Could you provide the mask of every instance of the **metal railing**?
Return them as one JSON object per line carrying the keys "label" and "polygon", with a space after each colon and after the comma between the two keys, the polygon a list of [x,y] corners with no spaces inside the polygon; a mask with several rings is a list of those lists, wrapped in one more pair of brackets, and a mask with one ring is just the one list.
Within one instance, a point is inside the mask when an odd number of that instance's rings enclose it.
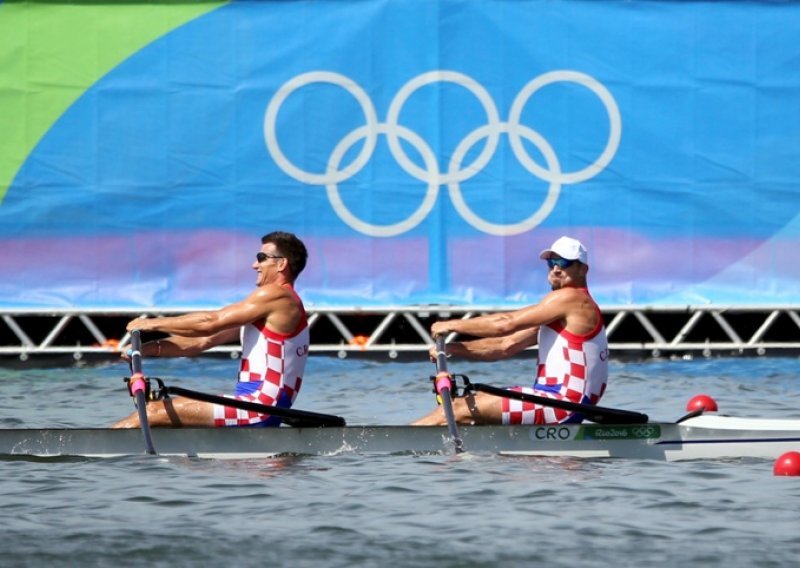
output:
{"label": "metal railing", "polygon": [[[633,354],[645,357],[790,354],[800,351],[800,305],[777,306],[614,306],[602,308],[612,354]],[[430,325],[439,319],[475,317],[482,314],[511,309],[486,306],[393,306],[389,307],[313,308],[308,310],[313,352],[346,357],[353,354],[370,354],[395,358],[403,353],[427,351],[433,341],[429,334]],[[87,356],[114,356],[130,341],[124,324],[135,316],[176,315],[181,311],[99,310],[30,310],[0,311],[0,356],[26,360],[32,357],[68,355],[79,361]],[[213,352],[239,357],[238,345],[226,345],[215,348]]]}

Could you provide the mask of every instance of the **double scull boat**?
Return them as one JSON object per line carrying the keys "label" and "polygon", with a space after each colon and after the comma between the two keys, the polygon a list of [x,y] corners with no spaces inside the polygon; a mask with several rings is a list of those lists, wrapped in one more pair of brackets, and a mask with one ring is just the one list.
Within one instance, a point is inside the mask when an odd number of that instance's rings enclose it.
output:
{"label": "double scull boat", "polygon": [[[677,422],[649,422],[641,424],[591,424],[532,426],[463,426],[458,430],[467,452],[528,456],[569,456],[577,458],[625,458],[675,461],[680,460],[743,458],[775,459],[785,452],[800,450],[800,419],[774,419],[740,418],[714,414],[702,414]],[[451,454],[453,449],[447,427],[393,426],[357,426],[293,427],[283,426],[276,428],[202,428],[156,429],[152,431],[154,445],[160,455],[234,459],[270,457],[280,455],[333,455],[351,452],[367,454]],[[110,457],[144,454],[141,430],[79,429],[0,429],[0,456],[61,456]]]}
{"label": "double scull boat", "polygon": [[[445,409],[448,426],[347,426],[343,417],[264,405],[168,386],[155,377],[158,388],[153,388],[141,370],[141,342],[138,329],[132,333],[132,376],[127,379],[129,393],[135,398],[142,429],[74,428],[50,429],[0,429],[0,456],[50,457],[55,456],[114,457],[141,454],[237,459],[292,455],[333,455],[343,453],[386,454],[484,453],[531,456],[566,456],[578,458],[625,458],[675,461],[699,459],[758,458],[776,459],[784,453],[800,450],[800,419],[739,418],[703,412],[707,405],[674,422],[653,422],[643,413],[551,399],[470,382],[466,376],[450,374],[447,369],[443,338],[437,338],[437,375],[431,378]],[[163,399],[172,394],[279,416],[285,425],[274,428],[166,428],[150,431],[145,401]],[[486,425],[456,426],[450,398],[477,391],[578,411],[590,422],[558,425]]]}

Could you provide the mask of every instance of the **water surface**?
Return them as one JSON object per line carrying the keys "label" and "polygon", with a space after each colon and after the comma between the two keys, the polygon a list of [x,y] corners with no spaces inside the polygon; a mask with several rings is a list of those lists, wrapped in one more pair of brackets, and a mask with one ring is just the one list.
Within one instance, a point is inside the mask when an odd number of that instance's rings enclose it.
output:
{"label": "water surface", "polygon": [[[640,566],[644,565],[793,566],[800,554],[800,478],[773,477],[770,460],[739,460],[667,463],[633,460],[587,460],[466,455],[370,456],[352,454],[232,461],[136,456],[114,459],[0,459],[0,562],[5,566],[209,565],[481,567],[541,563],[551,566]],[[751,416],[800,417],[800,364],[793,358],[613,362],[611,383],[602,404],[645,412],[657,420],[675,420],[692,395],[703,392],[715,396],[723,413]],[[434,402],[428,377],[434,370],[429,362],[394,362],[313,357],[297,407],[346,416],[350,424],[404,424],[430,410]],[[104,426],[133,410],[121,379],[128,371],[120,364],[84,368],[0,369],[0,423],[3,427]],[[236,371],[233,360],[148,360],[144,370],[175,385],[211,392],[227,392]],[[532,362],[520,358],[493,365],[453,360],[451,371],[468,374],[473,381],[507,385],[532,372]]]}

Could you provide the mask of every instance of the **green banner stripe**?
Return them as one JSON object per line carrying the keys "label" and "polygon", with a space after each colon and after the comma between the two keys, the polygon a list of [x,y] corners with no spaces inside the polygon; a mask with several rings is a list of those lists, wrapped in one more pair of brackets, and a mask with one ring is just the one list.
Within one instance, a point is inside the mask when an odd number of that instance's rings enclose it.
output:
{"label": "green banner stripe", "polygon": [[124,3],[73,0],[69,2],[13,1],[0,3],[0,131],[0,204],[6,194],[11,182],[28,155],[54,122],[93,84],[128,57],[150,43],[182,25],[227,3],[227,1],[128,1]]}

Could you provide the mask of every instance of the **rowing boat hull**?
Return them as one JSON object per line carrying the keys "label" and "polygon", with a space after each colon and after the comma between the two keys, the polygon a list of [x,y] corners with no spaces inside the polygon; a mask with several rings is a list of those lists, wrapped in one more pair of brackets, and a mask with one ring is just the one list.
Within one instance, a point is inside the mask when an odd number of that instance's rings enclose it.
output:
{"label": "rowing boat hull", "polygon": [[[693,418],[681,423],[653,423],[620,426],[591,424],[554,426],[465,426],[460,429],[465,449],[470,452],[538,456],[570,456],[580,458],[625,458],[667,460],[716,459],[749,457],[774,459],[786,451],[800,450],[800,420],[776,420],[744,419],[710,415]],[[153,431],[153,440],[158,454],[211,458],[241,459],[285,455],[333,455],[343,453],[448,453],[451,449],[446,428],[401,426],[349,426],[318,428],[270,428],[158,429]],[[114,457],[144,453],[143,437],[139,430],[98,429],[0,429],[0,455]]]}

